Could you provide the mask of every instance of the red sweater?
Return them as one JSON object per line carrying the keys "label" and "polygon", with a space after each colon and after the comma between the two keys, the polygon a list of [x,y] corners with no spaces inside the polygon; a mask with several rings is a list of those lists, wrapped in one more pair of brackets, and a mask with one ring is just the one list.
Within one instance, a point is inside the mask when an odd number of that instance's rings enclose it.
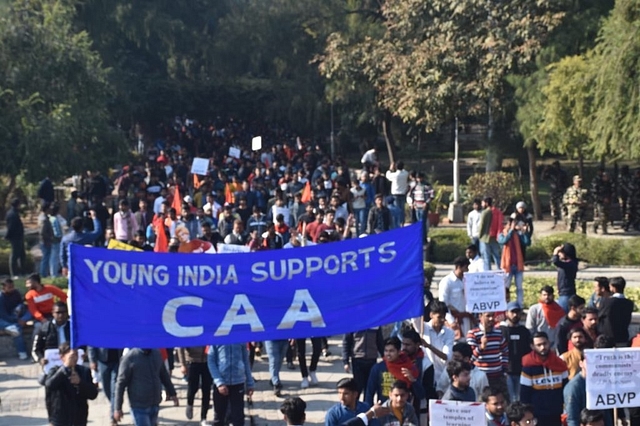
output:
{"label": "red sweater", "polygon": [[67,294],[59,288],[52,285],[43,285],[43,287],[38,293],[36,290],[32,289],[26,293],[25,298],[29,310],[35,319],[39,321],[45,320],[45,315],[51,315],[54,303],[54,298],[57,296],[60,301],[65,302],[67,301]]}

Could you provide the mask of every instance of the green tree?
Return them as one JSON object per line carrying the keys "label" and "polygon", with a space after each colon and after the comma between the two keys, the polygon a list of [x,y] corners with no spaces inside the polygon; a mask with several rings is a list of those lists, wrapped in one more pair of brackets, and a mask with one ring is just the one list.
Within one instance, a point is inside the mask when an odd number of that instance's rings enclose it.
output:
{"label": "green tree", "polygon": [[107,70],[103,67],[99,56],[91,47],[91,42],[86,32],[76,32],[73,27],[74,5],[71,1],[18,0],[11,5],[0,20],[0,108],[3,112],[0,118],[0,153],[6,160],[0,164],[0,174],[11,176],[11,185],[15,184],[15,176],[24,172],[28,181],[36,181],[46,176],[56,179],[91,168],[105,168],[117,159],[119,153],[124,152],[123,139],[109,125],[108,103],[111,95],[111,89],[107,80]]}
{"label": "green tree", "polygon": [[490,170],[496,167],[494,131],[496,120],[504,103],[506,75],[531,61],[540,48],[542,41],[550,29],[559,22],[561,15],[554,7],[554,2],[547,0],[540,1],[518,0],[503,2],[468,0],[453,2],[446,0],[389,0],[382,7],[386,33],[379,39],[368,38],[351,51],[351,55],[359,61],[363,71],[376,90],[380,106],[401,118],[404,122],[424,127],[429,132],[458,116],[485,116],[488,124],[487,143]]}
{"label": "green tree", "polygon": [[595,73],[594,96],[594,105],[592,145],[595,154],[599,156],[608,155],[635,159],[640,158],[640,77],[640,3],[633,0],[617,0],[611,14],[603,23],[592,64]]}

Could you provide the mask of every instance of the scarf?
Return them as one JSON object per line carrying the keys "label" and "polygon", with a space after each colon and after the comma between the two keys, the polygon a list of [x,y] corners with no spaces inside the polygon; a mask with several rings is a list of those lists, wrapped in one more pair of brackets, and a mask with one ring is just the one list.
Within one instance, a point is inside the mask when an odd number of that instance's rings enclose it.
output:
{"label": "scarf", "polygon": [[[512,260],[512,256],[516,256],[516,262],[514,263],[516,266],[518,271],[524,271],[524,267],[523,256],[519,237],[516,231],[513,230],[511,236],[504,246],[501,259],[501,269],[507,273],[511,273]],[[507,235],[509,231],[506,227],[502,234]]]}
{"label": "scarf", "polygon": [[563,308],[554,301],[548,304],[541,302],[542,310],[544,315],[547,322],[551,328],[555,328],[558,323],[565,315]]}
{"label": "scarf", "polygon": [[396,380],[400,380],[405,382],[411,388],[412,382],[402,374],[402,368],[406,368],[412,373],[410,374],[417,380],[419,374],[417,368],[413,362],[406,353],[401,351],[398,358],[395,362],[391,362],[385,359],[385,363],[388,371],[394,376]]}

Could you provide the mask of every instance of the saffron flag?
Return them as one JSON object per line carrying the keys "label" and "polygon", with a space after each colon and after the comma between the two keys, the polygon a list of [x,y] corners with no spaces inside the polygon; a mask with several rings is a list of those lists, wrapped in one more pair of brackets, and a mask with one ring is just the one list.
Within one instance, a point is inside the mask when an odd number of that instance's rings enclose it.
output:
{"label": "saffron flag", "polygon": [[153,224],[156,235],[156,242],[154,248],[154,252],[160,252],[164,253],[168,251],[168,242],[164,226],[164,222],[163,217],[159,216],[154,219]]}
{"label": "saffron flag", "polygon": [[174,194],[172,204],[172,206],[176,211],[179,216],[181,214],[182,206],[182,201],[180,193],[179,187],[177,184],[174,188]]}
{"label": "saffron flag", "polygon": [[227,183],[225,185],[225,203],[233,204],[234,202],[234,196],[232,191],[231,190],[230,185],[231,184]]}
{"label": "saffron flag", "polygon": [[304,203],[308,203],[311,199],[311,190],[310,183],[307,179],[307,181],[302,192],[301,198],[301,202]]}

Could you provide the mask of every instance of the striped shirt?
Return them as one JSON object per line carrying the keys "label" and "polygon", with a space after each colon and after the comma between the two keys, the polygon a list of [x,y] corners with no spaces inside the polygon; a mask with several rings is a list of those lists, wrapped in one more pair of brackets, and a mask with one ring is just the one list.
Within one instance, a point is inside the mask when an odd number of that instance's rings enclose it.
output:
{"label": "striped shirt", "polygon": [[[472,359],[477,368],[485,373],[490,378],[499,378],[507,371],[508,365],[508,345],[500,330],[495,328],[491,332],[485,333],[483,326],[480,326],[469,331],[467,335],[467,342],[471,347],[473,351]],[[486,334],[488,341],[484,349],[481,349],[481,339]]]}

